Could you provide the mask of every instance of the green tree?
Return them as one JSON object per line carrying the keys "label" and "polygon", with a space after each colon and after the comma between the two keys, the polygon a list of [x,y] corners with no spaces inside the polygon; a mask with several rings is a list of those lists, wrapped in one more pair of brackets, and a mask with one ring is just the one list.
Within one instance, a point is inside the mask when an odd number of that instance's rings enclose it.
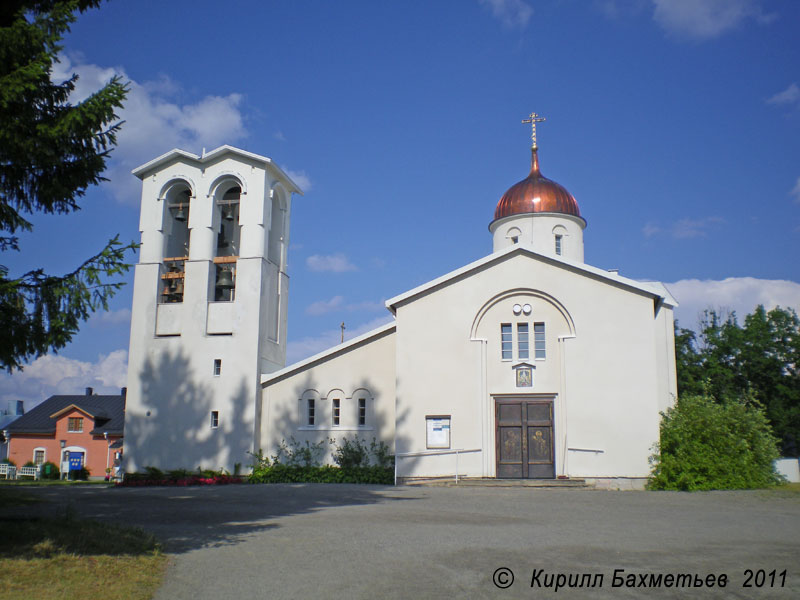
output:
{"label": "green tree", "polygon": [[679,397],[708,393],[720,401],[735,399],[752,393],[766,409],[766,414],[775,433],[780,439],[783,456],[798,456],[800,452],[800,320],[793,310],[778,307],[768,312],[760,304],[739,326],[734,312],[723,318],[714,310],[706,310],[700,321],[698,333],[676,326],[676,356]]}
{"label": "green tree", "polygon": [[[115,111],[121,107],[127,91],[126,85],[117,78],[80,103],[71,104],[68,97],[74,89],[77,75],[61,83],[52,82],[51,70],[61,48],[60,42],[79,12],[99,6],[101,0],[4,0],[0,9],[0,251],[19,250],[18,232],[32,231],[32,224],[26,217],[35,213],[66,214],[79,209],[78,200],[89,186],[99,183],[119,128]],[[10,371],[32,357],[63,348],[78,330],[79,324],[100,308],[107,309],[109,299],[122,284],[114,279],[130,267],[124,261],[127,250],[135,248],[135,244],[123,246],[115,236],[103,249],[66,275],[54,276],[39,268],[18,276],[10,276],[8,267],[0,265],[0,367]]]}
{"label": "green tree", "polygon": [[650,460],[653,466],[652,477],[649,485],[651,489],[692,491],[718,489],[742,489],[764,487],[779,482],[772,463],[779,455],[777,445],[778,441],[773,434],[763,409],[752,395],[740,400],[717,402],[710,395],[690,395],[678,398],[675,407],[662,414],[659,445]]}

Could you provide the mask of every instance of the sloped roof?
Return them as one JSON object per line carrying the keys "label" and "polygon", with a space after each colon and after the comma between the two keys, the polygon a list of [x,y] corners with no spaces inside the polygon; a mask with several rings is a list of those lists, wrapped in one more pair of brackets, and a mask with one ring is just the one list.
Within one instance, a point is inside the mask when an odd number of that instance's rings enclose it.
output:
{"label": "sloped roof", "polygon": [[223,145],[201,156],[176,148],[134,169],[131,173],[143,180],[149,173],[177,157],[188,163],[193,163],[199,167],[213,161],[226,154],[231,154],[260,163],[273,169],[292,193],[303,195],[302,189],[279,167],[270,158],[246,151],[227,145]]}
{"label": "sloped roof", "polygon": [[106,432],[111,435],[122,435],[124,428],[124,420],[125,398],[120,395],[58,395],[52,396],[11,423],[6,428],[11,434],[30,433],[46,434],[55,432],[57,418],[52,418],[72,406],[96,418],[96,427],[89,432],[93,435],[102,435]]}
{"label": "sloped roof", "polygon": [[678,306],[677,302],[661,282],[643,282],[624,277],[615,272],[608,271],[586,264],[565,259],[561,257],[551,256],[538,253],[522,245],[512,245],[505,249],[468,264],[460,268],[387,300],[385,305],[394,315],[400,304],[411,302],[423,295],[439,287],[447,285],[457,279],[467,275],[488,265],[500,263],[516,255],[523,255],[583,275],[589,276],[612,285],[617,285],[637,293],[648,295],[659,302],[672,307]]}

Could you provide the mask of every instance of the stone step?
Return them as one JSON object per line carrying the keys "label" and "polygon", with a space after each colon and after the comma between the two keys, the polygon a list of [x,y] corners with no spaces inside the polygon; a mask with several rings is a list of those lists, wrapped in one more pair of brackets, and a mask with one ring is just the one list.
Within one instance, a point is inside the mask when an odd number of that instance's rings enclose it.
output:
{"label": "stone step", "polygon": [[403,485],[415,485],[445,487],[460,486],[483,487],[521,487],[544,488],[576,488],[580,489],[591,488],[583,479],[507,479],[485,478],[460,478],[457,482],[453,477],[442,478],[408,479],[402,482]]}

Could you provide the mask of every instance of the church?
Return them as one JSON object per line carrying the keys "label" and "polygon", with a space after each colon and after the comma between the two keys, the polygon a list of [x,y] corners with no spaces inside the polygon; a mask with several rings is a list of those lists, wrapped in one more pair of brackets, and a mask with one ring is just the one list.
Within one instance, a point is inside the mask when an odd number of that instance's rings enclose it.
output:
{"label": "church", "polygon": [[275,453],[279,444],[293,438],[301,443],[355,437],[385,441],[396,455],[396,472],[400,480],[439,477],[582,479],[599,487],[641,488],[649,473],[648,459],[659,434],[660,412],[673,405],[677,394],[673,322],[674,299],[662,283],[633,280],[584,262],[583,232],[587,224],[573,195],[541,173],[535,127],[542,119],[533,113],[527,121],[533,129],[530,173],[500,196],[489,229],[493,251],[483,258],[387,300],[391,323],[295,364],[285,366],[289,280],[286,267],[292,197],[303,192],[271,159],[225,145],[201,156],[175,149],[132,171],[142,182],[140,260],[135,269],[124,446],[127,471],[148,467],[229,469],[250,463],[249,452]]}

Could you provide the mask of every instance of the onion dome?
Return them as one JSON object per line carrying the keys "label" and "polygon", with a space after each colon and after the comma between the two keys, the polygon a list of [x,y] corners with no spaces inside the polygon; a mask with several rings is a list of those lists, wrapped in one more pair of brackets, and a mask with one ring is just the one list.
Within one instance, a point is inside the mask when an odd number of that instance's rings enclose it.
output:
{"label": "onion dome", "polygon": [[579,207],[575,199],[563,186],[543,176],[540,171],[537,149],[534,145],[532,149],[531,169],[527,178],[515,184],[507,190],[498,203],[494,215],[495,220],[514,215],[532,213],[559,213],[571,215],[581,218]]}

